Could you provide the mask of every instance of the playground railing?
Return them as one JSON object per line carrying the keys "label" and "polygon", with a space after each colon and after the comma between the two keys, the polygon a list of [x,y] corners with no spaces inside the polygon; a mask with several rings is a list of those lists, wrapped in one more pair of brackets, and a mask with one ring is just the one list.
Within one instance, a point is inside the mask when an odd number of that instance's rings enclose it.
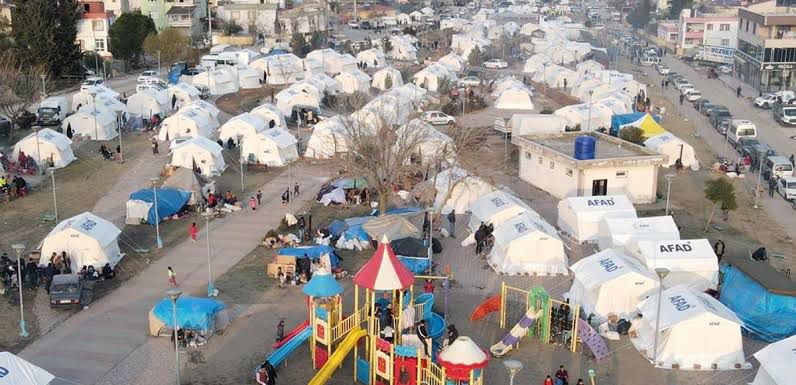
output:
{"label": "playground railing", "polygon": [[445,369],[437,365],[432,362],[428,362],[426,367],[420,371],[421,377],[419,383],[423,384],[434,385],[446,385],[445,380]]}
{"label": "playground railing", "polygon": [[334,343],[346,336],[348,332],[361,323],[365,318],[366,311],[366,307],[364,306],[359,309],[333,327],[331,329],[331,343]]}
{"label": "playground railing", "polygon": [[415,322],[418,322],[423,319],[424,311],[425,307],[425,303],[414,303],[413,306],[415,310]]}

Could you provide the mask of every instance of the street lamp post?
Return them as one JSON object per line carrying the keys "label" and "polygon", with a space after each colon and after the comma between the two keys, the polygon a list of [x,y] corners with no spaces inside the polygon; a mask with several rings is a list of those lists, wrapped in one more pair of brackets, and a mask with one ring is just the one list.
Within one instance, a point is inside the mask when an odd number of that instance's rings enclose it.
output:
{"label": "street lamp post", "polygon": [[93,115],[94,121],[95,135],[94,140],[98,140],[98,128],[97,121],[98,119],[96,105],[96,97],[98,94],[96,89],[92,89],[89,93],[92,97],[93,105]]}
{"label": "street lamp post", "polygon": [[667,191],[666,200],[665,215],[669,215],[670,201],[670,195],[672,180],[676,175],[677,174],[666,174],[665,177],[667,181]]}
{"label": "street lamp post", "polygon": [[19,297],[20,307],[20,321],[19,323],[20,331],[19,335],[24,338],[28,337],[29,333],[27,332],[24,317],[24,309],[22,281],[21,275],[21,257],[22,253],[25,249],[25,245],[20,243],[12,244],[12,249],[16,250],[17,258],[17,270],[16,274],[17,276]]}
{"label": "street lamp post", "polygon": [[160,236],[159,227],[159,216],[157,200],[157,189],[156,187],[159,180],[158,178],[151,178],[152,185],[153,191],[153,201],[155,217],[156,235],[156,243],[158,248],[163,248],[162,241]]}
{"label": "street lamp post", "polygon": [[119,159],[120,163],[124,163],[123,155],[122,138],[122,123],[123,111],[119,110],[118,112],[117,110],[117,128],[119,139]]}
{"label": "street lamp post", "polygon": [[507,360],[503,362],[504,367],[509,371],[510,379],[510,385],[514,385],[514,379],[516,375],[519,371],[523,369],[523,363],[517,360]]}
{"label": "street lamp post", "polygon": [[55,175],[55,167],[50,167],[46,169],[49,173],[51,177],[53,194],[54,214],[55,223],[57,224],[58,222],[58,216],[57,197],[56,192]]}
{"label": "street lamp post", "polygon": [[46,81],[47,75],[43,74],[39,76],[41,77],[42,83],[42,92],[43,98],[46,98],[47,94],[46,89]]}
{"label": "street lamp post", "polygon": [[758,175],[756,187],[755,192],[755,201],[754,208],[758,208],[759,197],[760,193],[760,187],[762,175],[762,168],[763,152],[761,151],[762,152],[758,152],[758,156],[757,158],[759,165]]}
{"label": "street lamp post", "polygon": [[178,288],[172,288],[168,290],[167,289],[166,294],[171,298],[173,307],[173,329],[174,337],[175,361],[176,385],[180,385],[180,367],[179,352],[178,335],[177,310],[177,300],[182,293]]}
{"label": "street lamp post", "polygon": [[662,297],[662,290],[663,286],[662,282],[665,277],[669,274],[669,270],[665,268],[656,268],[655,271],[659,278],[659,283],[657,303],[656,324],[655,329],[653,355],[652,360],[653,366],[657,365],[657,360],[658,344],[660,321]]}
{"label": "street lamp post", "polygon": [[214,287],[212,278],[211,259],[210,233],[209,223],[210,219],[213,215],[212,213],[205,212],[201,214],[204,218],[206,223],[206,244],[207,248],[208,268],[208,286],[207,290],[208,294],[208,297],[212,297],[217,296],[217,292]]}
{"label": "street lamp post", "polygon": [[242,145],[243,135],[238,135],[238,145],[240,157],[239,160],[240,167],[241,185],[241,193],[245,193],[244,175],[244,171],[243,164],[244,160],[243,156]]}
{"label": "street lamp post", "polygon": [[429,231],[428,248],[427,253],[429,260],[429,268],[428,273],[431,274],[433,273],[433,262],[432,258],[433,254],[433,211],[430,207],[428,212],[429,222]]}
{"label": "street lamp post", "polygon": [[592,96],[594,91],[590,89],[589,94],[589,107],[588,114],[587,131],[591,131],[590,127],[591,123],[592,102]]}
{"label": "street lamp post", "polygon": [[161,72],[161,61],[160,57],[161,51],[159,50],[157,51],[158,71],[158,76],[160,76]]}

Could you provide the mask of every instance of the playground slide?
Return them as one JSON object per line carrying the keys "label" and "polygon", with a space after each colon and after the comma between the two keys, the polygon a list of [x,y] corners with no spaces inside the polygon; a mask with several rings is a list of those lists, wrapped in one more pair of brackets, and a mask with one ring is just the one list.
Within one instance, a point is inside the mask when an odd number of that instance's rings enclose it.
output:
{"label": "playground slide", "polygon": [[312,334],[312,329],[308,324],[302,330],[280,347],[271,354],[268,359],[272,366],[277,367],[299,346],[308,340]]}
{"label": "playground slide", "polygon": [[481,320],[491,313],[500,310],[501,299],[501,295],[496,295],[488,298],[476,307],[470,317],[470,321],[477,321]]}
{"label": "playground slide", "polygon": [[354,347],[358,343],[359,339],[367,335],[366,330],[358,327],[351,330],[337,348],[337,350],[331,355],[326,363],[307,384],[310,385],[323,385],[328,381],[336,369],[341,366],[343,361],[347,355]]}
{"label": "playground slide", "polygon": [[292,339],[296,335],[302,331],[309,325],[309,321],[305,319],[305,321],[294,328],[288,334],[284,335],[282,340],[272,345],[272,349],[278,349]]}
{"label": "playground slide", "polygon": [[535,321],[543,312],[542,310],[536,310],[531,307],[520,320],[509,332],[502,340],[490,347],[490,351],[494,357],[501,357],[511,351],[514,344],[516,344],[519,339],[527,334],[528,329],[532,326]]}

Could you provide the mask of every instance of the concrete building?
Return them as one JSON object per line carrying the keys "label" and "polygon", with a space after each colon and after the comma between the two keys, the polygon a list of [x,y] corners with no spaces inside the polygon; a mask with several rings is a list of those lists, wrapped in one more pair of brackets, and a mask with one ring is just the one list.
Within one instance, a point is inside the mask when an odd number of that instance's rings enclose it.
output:
{"label": "concrete building", "polygon": [[142,14],[150,16],[152,19],[158,32],[162,31],[169,27],[176,28],[188,36],[198,37],[204,29],[206,22],[208,4],[206,0],[142,0],[140,9]]}
{"label": "concrete building", "polygon": [[311,33],[317,31],[323,31],[327,29],[328,25],[327,23],[329,11],[324,3],[319,3],[308,1],[289,8],[279,9],[277,13],[278,20],[281,26],[282,35],[288,38],[295,32],[305,34]]}
{"label": "concrete building", "polygon": [[108,32],[111,25],[115,20],[116,17],[112,11],[106,10],[103,1],[98,0],[96,1],[86,1],[78,3],[82,11],[80,20],[77,23],[77,31],[76,42],[80,47],[81,51],[96,51],[100,56],[107,57],[111,57]]}
{"label": "concrete building", "polygon": [[744,9],[739,9],[740,26],[738,36],[738,48],[735,54],[735,70],[740,79],[755,88],[764,92],[796,88],[796,39],[796,15],[790,7],[793,3],[788,0],[770,0],[750,5]]}
{"label": "concrete building", "polygon": [[660,14],[660,12],[664,12],[671,8],[672,2],[672,0],[656,0],[655,2],[656,8],[656,9]]}
{"label": "concrete building", "polygon": [[[653,203],[656,199],[657,176],[660,165],[665,162],[667,157],[617,138],[595,132],[572,132],[526,137],[513,135],[512,142],[520,148],[519,175],[521,179],[549,193],[559,199],[581,196],[626,195],[635,203]],[[575,139],[581,135],[590,135],[596,139],[594,159],[578,160],[574,158]]]}
{"label": "concrete building", "polygon": [[657,37],[662,40],[668,43],[676,44],[678,40],[679,26],[678,21],[662,21],[658,23],[657,33]]}
{"label": "concrete building", "polygon": [[[13,20],[13,14],[15,6],[11,0],[0,0],[0,18],[4,19],[11,24]],[[11,33],[11,25],[9,25],[3,33]]]}
{"label": "concrete building", "polygon": [[255,34],[259,37],[269,36],[273,34],[275,29],[274,27],[279,6],[280,0],[228,0],[216,8],[216,16],[227,22],[233,21],[243,29],[242,33],[251,34]]}
{"label": "concrete building", "polygon": [[687,9],[682,11],[679,23],[678,40],[677,44],[680,49],[689,49],[699,47],[705,45],[733,48],[737,47],[738,26],[739,22],[738,17],[730,15],[704,14],[698,12],[694,10]]}
{"label": "concrete building", "polygon": [[[131,0],[103,0],[106,12],[107,11],[113,12],[114,16],[119,17],[123,13],[131,12],[133,10],[131,7]],[[140,8],[140,0],[132,0],[138,8],[135,9]]]}

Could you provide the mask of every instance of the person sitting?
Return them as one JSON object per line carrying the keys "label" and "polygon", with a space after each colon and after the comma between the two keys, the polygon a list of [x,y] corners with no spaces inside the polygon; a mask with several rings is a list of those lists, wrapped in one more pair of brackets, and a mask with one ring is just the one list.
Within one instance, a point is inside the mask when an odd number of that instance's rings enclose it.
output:
{"label": "person sitting", "polygon": [[25,196],[28,192],[27,183],[23,178],[19,176],[15,176],[12,181],[14,184],[15,189],[16,187],[17,193],[18,195]]}
{"label": "person sitting", "polygon": [[87,267],[86,274],[86,278],[90,280],[94,280],[98,278],[100,276],[99,275],[93,266],[94,265],[90,265]]}
{"label": "person sitting", "polygon": [[85,265],[83,265],[78,274],[83,277],[86,278],[87,278],[87,266]]}
{"label": "person sitting", "polygon": [[215,194],[211,192],[208,196],[207,199],[207,205],[209,208],[213,208],[215,207],[217,203],[217,199]]}
{"label": "person sitting", "polygon": [[102,270],[102,274],[103,278],[107,280],[112,279],[115,277],[115,272],[111,267],[109,263],[107,263],[103,266]]}
{"label": "person sitting", "polygon": [[27,156],[24,152],[25,151],[19,151],[18,160],[18,164],[20,168],[26,168],[27,166],[28,157]]}
{"label": "person sitting", "polygon": [[235,143],[232,137],[229,137],[227,141],[227,145],[228,149],[234,149],[235,147]]}

